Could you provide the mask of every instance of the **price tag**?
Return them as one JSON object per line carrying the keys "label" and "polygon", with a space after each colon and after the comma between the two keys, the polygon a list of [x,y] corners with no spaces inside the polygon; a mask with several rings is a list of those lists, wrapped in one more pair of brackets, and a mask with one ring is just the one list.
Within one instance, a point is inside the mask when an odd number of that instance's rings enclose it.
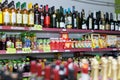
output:
{"label": "price tag", "polygon": [[34,50],[34,51],[31,52],[33,53],[39,53],[39,51],[38,50]]}
{"label": "price tag", "polygon": [[52,52],[58,52],[58,50],[52,50]]}
{"label": "price tag", "polygon": [[113,51],[117,51],[116,47],[115,49],[114,47]]}
{"label": "price tag", "polygon": [[34,30],[42,30],[42,26],[40,25],[34,25]]}
{"label": "price tag", "polygon": [[2,26],[0,26],[0,29],[2,29]]}
{"label": "price tag", "polygon": [[23,27],[11,27],[11,29],[18,30],[25,30],[25,28]]}
{"label": "price tag", "polygon": [[51,52],[50,47],[50,45],[45,45],[43,49],[44,52]]}
{"label": "price tag", "polygon": [[62,29],[62,31],[66,31],[66,29]]}
{"label": "price tag", "polygon": [[16,49],[14,48],[7,48],[6,54],[7,53],[16,53]]}
{"label": "price tag", "polygon": [[65,52],[70,52],[70,50],[65,50]]}
{"label": "price tag", "polygon": [[31,53],[32,52],[30,48],[22,48],[23,53]]}

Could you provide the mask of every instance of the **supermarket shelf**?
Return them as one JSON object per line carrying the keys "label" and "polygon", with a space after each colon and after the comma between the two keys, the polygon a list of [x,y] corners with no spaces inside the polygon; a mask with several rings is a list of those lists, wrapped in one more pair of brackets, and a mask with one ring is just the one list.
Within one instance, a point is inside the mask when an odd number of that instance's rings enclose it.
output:
{"label": "supermarket shelf", "polygon": [[120,34],[120,31],[110,31],[98,30],[91,30],[93,34],[94,33],[99,33],[112,34]]}
{"label": "supermarket shelf", "polygon": [[120,49],[118,48],[94,48],[96,49],[90,48],[80,48],[76,49],[72,49],[60,50],[52,50],[47,52],[46,50],[46,52],[39,50],[33,50],[33,51],[29,53],[21,51],[17,51],[16,53],[6,53],[6,51],[4,50],[0,50],[0,54],[40,54],[51,53],[64,52],[94,52],[99,51],[97,52],[101,51],[99,52],[106,51],[120,51]]}

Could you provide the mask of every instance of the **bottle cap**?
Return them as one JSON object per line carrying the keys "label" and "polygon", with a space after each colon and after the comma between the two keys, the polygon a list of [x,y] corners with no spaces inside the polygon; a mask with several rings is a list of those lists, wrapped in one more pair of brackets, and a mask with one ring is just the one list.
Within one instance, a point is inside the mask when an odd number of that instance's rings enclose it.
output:
{"label": "bottle cap", "polygon": [[32,9],[32,3],[29,3],[28,5],[28,9]]}
{"label": "bottle cap", "polygon": [[16,5],[16,9],[20,8],[20,2],[17,2]]}

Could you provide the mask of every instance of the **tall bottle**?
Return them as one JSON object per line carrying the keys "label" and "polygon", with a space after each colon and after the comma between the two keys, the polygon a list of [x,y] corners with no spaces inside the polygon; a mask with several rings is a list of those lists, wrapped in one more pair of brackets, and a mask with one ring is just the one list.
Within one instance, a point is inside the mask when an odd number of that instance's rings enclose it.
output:
{"label": "tall bottle", "polygon": [[81,26],[80,21],[80,13],[76,12],[76,20],[77,28],[80,29],[80,24]]}
{"label": "tall bottle", "polygon": [[101,10],[100,12],[100,16],[99,25],[99,30],[105,30],[105,21],[104,14]]}
{"label": "tall bottle", "polygon": [[26,8],[26,2],[25,2],[21,5],[22,9],[22,19],[23,19],[22,23],[24,27],[28,26],[28,12]]}
{"label": "tall bottle", "polygon": [[114,14],[114,19],[115,31],[118,31],[119,29],[117,18],[117,16],[115,12]]}
{"label": "tall bottle", "polygon": [[102,80],[107,80],[108,79],[107,74],[108,69],[107,66],[108,66],[107,63],[108,65],[108,60],[106,58],[103,60],[102,67]]}
{"label": "tall bottle", "polygon": [[2,16],[3,13],[2,8],[2,4],[0,2],[0,25],[4,24],[3,23],[3,14]]}
{"label": "tall bottle", "polygon": [[17,17],[16,15],[17,19],[17,26],[22,26],[22,11],[20,9],[20,2],[17,2],[16,4],[16,8],[17,12],[16,10],[17,14],[16,12]]}
{"label": "tall bottle", "polygon": [[56,28],[56,23],[57,25],[56,20],[56,18],[57,16],[55,12],[55,6],[54,6],[51,8],[52,10],[51,20],[52,24],[51,22],[51,27]]}
{"label": "tall bottle", "polygon": [[56,28],[60,28],[60,10],[58,8],[56,11],[57,18],[56,16]]}
{"label": "tall bottle", "polygon": [[14,3],[14,2],[13,0],[10,4],[9,2],[10,14],[10,24],[11,26],[15,26],[16,24],[16,18],[17,20],[16,15],[16,11]]}
{"label": "tall bottle", "polygon": [[111,31],[114,31],[115,29],[115,25],[113,19],[113,15],[114,14],[110,13],[110,27]]}
{"label": "tall bottle", "polygon": [[68,13],[67,17],[68,23],[66,27],[69,29],[73,28],[72,27],[72,16],[70,8],[68,8]]}
{"label": "tall bottle", "polygon": [[97,12],[94,11],[94,25],[93,23],[94,27],[94,30],[98,30],[98,23],[97,16]]}
{"label": "tall bottle", "polygon": [[105,30],[110,30],[110,26],[109,19],[109,14],[110,13],[106,12],[105,19]]}
{"label": "tall bottle", "polygon": [[39,13],[38,9],[38,5],[37,2],[34,6],[34,24],[37,24],[38,26],[39,22]]}
{"label": "tall bottle", "polygon": [[117,68],[118,64],[116,60],[117,59],[113,59],[112,62],[112,80],[118,80],[117,78],[117,74],[118,66]]}
{"label": "tall bottle", "polygon": [[119,55],[117,60],[118,62],[118,72],[117,79],[120,80],[120,75],[119,77],[120,73],[120,57]]}
{"label": "tall bottle", "polygon": [[90,10],[89,13],[89,15],[87,21],[87,26],[89,30],[93,29],[93,14],[92,16],[93,12],[92,14]]}
{"label": "tall bottle", "polygon": [[85,16],[85,12],[83,8],[81,14],[81,26],[82,24],[81,29],[87,29],[86,20]]}
{"label": "tall bottle", "polygon": [[8,5],[8,0],[5,0],[3,11],[3,25],[7,25],[6,26],[10,24],[10,15]]}
{"label": "tall bottle", "polygon": [[34,25],[34,11],[32,5],[32,3],[28,4],[29,13],[28,14],[28,26],[33,27]]}
{"label": "tall bottle", "polygon": [[72,6],[72,27],[75,29],[77,29],[78,25],[77,27],[77,23],[76,16],[77,18],[75,10],[75,6]]}
{"label": "tall bottle", "polygon": [[[39,11],[39,23],[41,26],[44,26],[44,6],[43,5],[40,5],[40,11]],[[37,13],[37,12],[36,12]],[[36,14],[37,15],[37,14]]]}
{"label": "tall bottle", "polygon": [[63,9],[64,8],[60,7],[60,28],[65,28],[65,18],[63,13]]}
{"label": "tall bottle", "polygon": [[49,28],[50,26],[50,15],[48,11],[48,5],[46,5],[45,8],[45,13],[44,22],[44,26],[45,28]]}

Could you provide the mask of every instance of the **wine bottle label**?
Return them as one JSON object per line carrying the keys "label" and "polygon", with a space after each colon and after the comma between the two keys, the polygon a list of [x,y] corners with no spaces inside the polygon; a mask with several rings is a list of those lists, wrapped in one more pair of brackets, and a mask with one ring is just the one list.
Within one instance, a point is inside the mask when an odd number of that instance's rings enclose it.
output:
{"label": "wine bottle label", "polygon": [[23,14],[23,24],[28,24],[28,15],[27,14]]}
{"label": "wine bottle label", "polygon": [[11,14],[11,23],[16,23],[16,14],[17,13],[13,12]]}
{"label": "wine bottle label", "polygon": [[111,24],[111,30],[114,30],[114,26],[115,25]]}
{"label": "wine bottle label", "polygon": [[10,21],[10,16],[8,11],[3,13],[4,15],[4,23],[9,23]]}
{"label": "wine bottle label", "polygon": [[35,14],[35,24],[39,24],[38,17],[39,19],[39,14]]}
{"label": "wine bottle label", "polygon": [[118,25],[115,25],[115,30],[118,30],[119,29]]}
{"label": "wine bottle label", "polygon": [[34,14],[32,13],[33,14],[29,14],[29,24],[32,25],[34,24]]}
{"label": "wine bottle label", "polygon": [[68,24],[72,24],[72,17],[70,16],[68,16]]}
{"label": "wine bottle label", "polygon": [[65,23],[64,22],[60,22],[60,28],[65,28]]}
{"label": "wine bottle label", "polygon": [[100,24],[100,30],[104,30],[104,25]]}
{"label": "wine bottle label", "polygon": [[3,20],[2,15],[2,11],[0,11],[0,23],[1,25],[3,21],[1,20]]}
{"label": "wine bottle label", "polygon": [[93,19],[89,18],[89,29],[92,29],[92,20]]}
{"label": "wine bottle label", "polygon": [[44,16],[39,17],[43,20],[44,20]]}
{"label": "wine bottle label", "polygon": [[109,24],[106,24],[106,30],[109,30]]}
{"label": "wine bottle label", "polygon": [[57,22],[57,28],[59,28],[59,22]]}
{"label": "wine bottle label", "polygon": [[17,13],[17,24],[21,24],[22,22],[22,14],[21,13]]}
{"label": "wine bottle label", "polygon": [[75,29],[77,26],[76,22],[77,24],[77,22],[75,17],[74,19],[74,25]]}
{"label": "wine bottle label", "polygon": [[53,18],[56,18],[56,16],[57,15],[53,14]]}
{"label": "wine bottle label", "polygon": [[94,29],[98,29],[98,25],[94,25]]}
{"label": "wine bottle label", "polygon": [[87,28],[86,24],[82,24],[82,29],[87,29]]}

